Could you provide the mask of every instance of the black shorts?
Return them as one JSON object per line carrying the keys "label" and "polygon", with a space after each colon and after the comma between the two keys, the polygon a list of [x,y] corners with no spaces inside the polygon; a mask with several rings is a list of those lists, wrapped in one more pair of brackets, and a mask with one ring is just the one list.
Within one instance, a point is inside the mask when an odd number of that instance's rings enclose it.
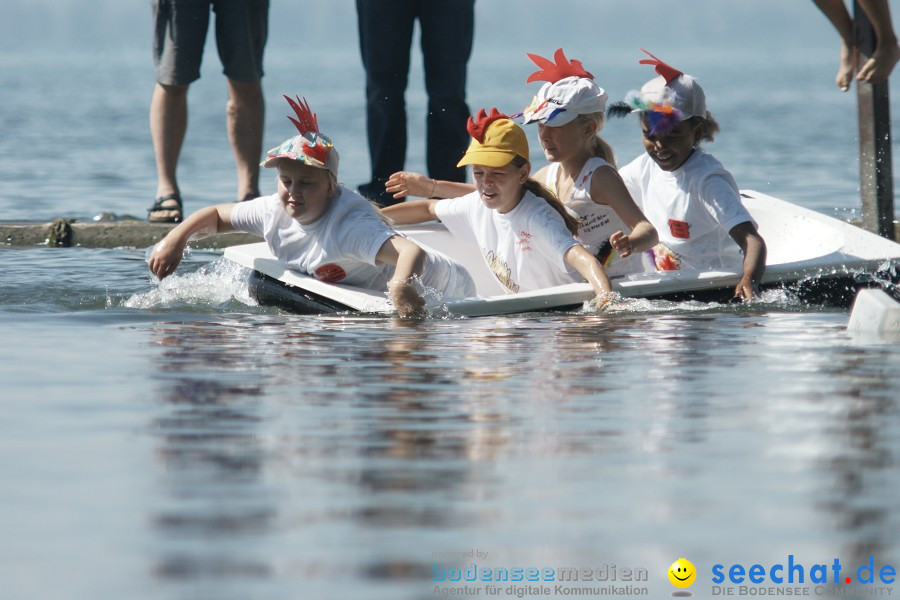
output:
{"label": "black shorts", "polygon": [[155,25],[154,42],[154,58],[157,70],[157,82],[166,85],[185,85],[198,80],[211,9],[216,12],[215,25],[218,53],[223,66],[223,73],[229,78],[242,83],[258,83],[263,75],[263,52],[267,36],[269,0],[152,0]]}

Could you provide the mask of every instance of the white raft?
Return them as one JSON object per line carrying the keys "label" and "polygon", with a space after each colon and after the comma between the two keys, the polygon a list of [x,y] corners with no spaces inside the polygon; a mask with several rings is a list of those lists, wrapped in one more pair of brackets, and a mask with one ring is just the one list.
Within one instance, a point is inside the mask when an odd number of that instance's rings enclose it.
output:
{"label": "white raft", "polygon": [[[900,245],[844,222],[755,191],[743,191],[743,203],[757,223],[768,250],[767,265],[761,288],[786,287],[809,303],[849,306],[859,288],[896,285],[900,278]],[[290,270],[270,253],[264,242],[227,248],[224,254],[226,258],[254,271],[251,289],[258,301],[303,314],[342,312],[391,313],[392,307],[384,293],[346,285],[324,283],[312,277]],[[399,228],[404,234],[454,258],[466,266],[476,283],[477,297],[445,303],[452,314],[475,316],[541,311],[577,307],[593,297],[592,287],[587,283],[571,284],[526,293],[506,294],[473,245],[460,243],[439,223]],[[612,278],[614,290],[627,297],[714,300],[727,301],[740,278],[740,272],[669,271],[634,274]]]}

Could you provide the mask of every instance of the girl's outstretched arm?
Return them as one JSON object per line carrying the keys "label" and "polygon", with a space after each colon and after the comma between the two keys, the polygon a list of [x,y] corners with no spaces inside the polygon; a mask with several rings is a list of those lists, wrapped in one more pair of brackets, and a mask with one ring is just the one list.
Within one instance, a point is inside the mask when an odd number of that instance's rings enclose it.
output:
{"label": "girl's outstretched arm", "polygon": [[419,173],[402,171],[391,175],[385,184],[386,191],[392,194],[395,199],[413,196],[425,198],[453,198],[463,196],[476,190],[473,184],[431,179]]}
{"label": "girl's outstretched arm", "polygon": [[740,247],[744,255],[743,268],[743,276],[734,291],[734,297],[742,299],[749,302],[758,291],[758,287],[765,271],[767,251],[766,244],[754,225],[750,222],[743,222],[730,229],[729,234]]}
{"label": "girl's outstretched arm", "polygon": [[591,182],[591,196],[595,202],[609,205],[632,231],[628,234],[618,231],[613,233],[610,237],[610,242],[616,251],[623,259],[635,252],[642,252],[658,244],[658,233],[631,197],[621,177],[613,167],[604,167],[594,170]]}
{"label": "girl's outstretched arm", "polygon": [[194,213],[184,221],[171,230],[154,248],[148,263],[151,272],[161,280],[174,272],[182,259],[184,249],[191,238],[200,238],[217,233],[229,232],[234,230],[231,221],[231,212],[233,204],[222,204],[204,208]]}
{"label": "girl's outstretched arm", "polygon": [[414,284],[413,277],[422,273],[425,261],[425,252],[417,245],[411,241],[396,234],[384,242],[376,256],[376,262],[396,265],[393,276],[387,285],[391,300],[401,317],[424,316],[425,302],[416,289]]}
{"label": "girl's outstretched arm", "polygon": [[580,273],[585,280],[591,284],[597,297],[597,307],[601,308],[611,300],[612,287],[608,276],[599,261],[580,244],[575,244],[565,254],[563,259]]}
{"label": "girl's outstretched arm", "polygon": [[392,221],[393,224],[399,225],[416,224],[438,219],[435,213],[435,206],[439,200],[419,200],[405,202],[381,209],[381,213]]}

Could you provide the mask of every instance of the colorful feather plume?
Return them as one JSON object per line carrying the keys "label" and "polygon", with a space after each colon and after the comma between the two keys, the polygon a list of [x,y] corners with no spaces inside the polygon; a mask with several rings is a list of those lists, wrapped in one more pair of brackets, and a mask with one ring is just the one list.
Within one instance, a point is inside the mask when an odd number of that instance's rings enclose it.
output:
{"label": "colorful feather plume", "polygon": [[663,104],[645,100],[639,91],[630,91],[624,101],[615,103],[608,108],[607,115],[617,117],[623,117],[629,114],[637,112],[646,115],[647,122],[650,127],[650,134],[654,136],[665,135],[674,129],[683,119],[683,115],[678,109],[667,103]]}
{"label": "colorful feather plume", "polygon": [[643,48],[640,50],[652,58],[639,60],[639,64],[653,65],[657,74],[661,76],[665,79],[667,85],[673,80],[683,74],[683,72],[665,63]]}
{"label": "colorful feather plume", "polygon": [[554,53],[554,62],[538,55],[528,53],[527,56],[540,68],[527,78],[526,83],[530,83],[536,81],[545,81],[553,83],[570,76],[587,78],[593,80],[594,76],[583,68],[581,61],[574,59],[570,60],[566,58],[561,47]]}
{"label": "colorful feather plume", "polygon": [[499,112],[496,107],[493,107],[488,115],[483,108],[478,111],[477,118],[477,122],[470,116],[467,122],[467,130],[470,135],[480,143],[484,144],[484,137],[488,126],[495,121],[503,119],[509,119],[508,116]]}

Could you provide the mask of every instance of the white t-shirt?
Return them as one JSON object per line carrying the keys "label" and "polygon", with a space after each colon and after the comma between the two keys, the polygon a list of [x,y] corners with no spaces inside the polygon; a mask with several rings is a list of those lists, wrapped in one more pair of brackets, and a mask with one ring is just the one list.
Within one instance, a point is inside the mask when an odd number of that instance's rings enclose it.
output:
{"label": "white t-shirt", "polygon": [[434,212],[455,237],[477,244],[488,266],[508,293],[525,292],[580,281],[580,275],[569,268],[564,259],[565,252],[579,243],[567,229],[561,216],[541,198],[528,191],[515,208],[504,215],[486,207],[477,191],[462,197],[438,201]]}
{"label": "white t-shirt", "polygon": [[[394,264],[376,264],[376,255],[385,241],[398,234],[382,221],[372,206],[361,196],[341,186],[328,211],[314,223],[302,225],[286,213],[277,194],[233,205],[231,216],[232,225],[236,230],[255,234],[264,238],[273,254],[290,268],[326,282],[346,284],[374,290],[384,290],[394,271]],[[427,252],[421,280],[424,285],[441,293],[444,300],[465,298],[475,295],[474,283],[465,268],[436,251],[418,244]]]}
{"label": "white t-shirt", "polygon": [[671,172],[664,171],[645,153],[621,169],[620,173],[632,197],[658,232],[660,241],[671,253],[658,246],[651,251],[658,270],[676,270],[681,269],[743,271],[743,257],[739,246],[728,234],[732,228],[744,222],[754,222],[741,202],[738,188],[732,176],[715,157],[696,147],[692,154],[682,166]]}
{"label": "white t-shirt", "polygon": [[[577,177],[567,198],[561,199],[571,214],[579,220],[580,228],[576,237],[601,263],[609,275],[617,275],[641,270],[640,257],[634,260],[630,257],[624,260],[620,258],[608,240],[615,231],[622,231],[626,234],[630,233],[630,229],[614,209],[608,205],[595,202],[591,196],[590,191],[594,170],[603,167],[612,167],[607,161],[598,157],[592,157],[586,161]],[[545,187],[556,192],[561,164],[551,162],[546,173]]]}

